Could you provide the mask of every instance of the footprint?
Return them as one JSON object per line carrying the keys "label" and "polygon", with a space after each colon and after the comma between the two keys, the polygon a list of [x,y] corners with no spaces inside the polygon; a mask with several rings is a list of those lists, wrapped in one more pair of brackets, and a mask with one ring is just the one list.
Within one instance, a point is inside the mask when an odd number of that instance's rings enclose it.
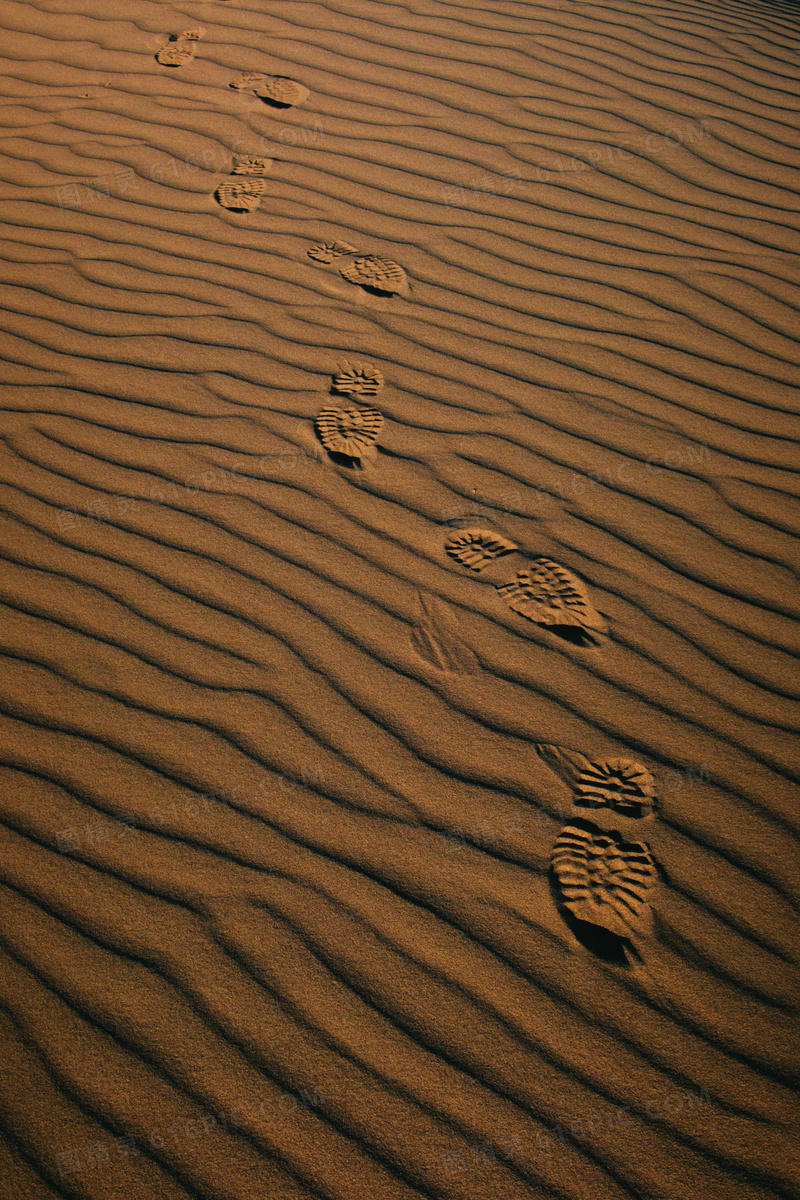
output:
{"label": "footprint", "polygon": [[155,56],[157,61],[162,65],[173,67],[179,67],[185,65],[194,58],[194,47],[189,43],[174,41],[162,48]]}
{"label": "footprint", "polygon": [[623,940],[649,932],[652,921],[650,909],[651,890],[657,879],[656,863],[647,844],[643,841],[625,842],[617,831],[605,831],[580,817],[562,829],[555,841],[551,856],[551,871],[558,905],[580,924],[591,928],[580,930],[570,921],[572,930],[581,934],[585,944],[601,953],[610,947],[601,940],[592,944],[591,926]]}
{"label": "footprint", "polygon": [[591,808],[608,808],[628,818],[640,819],[651,816],[657,802],[655,778],[642,764],[627,758],[609,758],[591,761],[579,752],[551,744],[536,744],[537,751],[551,769],[562,778],[573,791],[573,802],[576,807]]}
{"label": "footprint", "polygon": [[337,393],[342,393],[350,395],[375,395],[383,388],[384,378],[382,372],[377,368],[369,364],[362,363],[344,364],[343,369],[333,376],[332,390]]}
{"label": "footprint", "polygon": [[453,534],[446,540],[444,546],[446,553],[460,563],[475,571],[481,571],[490,563],[502,556],[516,551],[520,548],[508,539],[490,530],[479,528],[467,528]]}
{"label": "footprint", "polygon": [[309,89],[291,78],[279,76],[268,76],[263,84],[258,86],[255,90],[255,94],[275,107],[288,108],[304,102],[310,95]]}
{"label": "footprint", "polygon": [[318,414],[315,423],[319,437],[326,449],[331,453],[358,460],[373,446],[380,432],[383,422],[382,414],[374,408],[359,408],[353,405],[343,409],[332,405],[324,407]]}
{"label": "footprint", "polygon": [[320,243],[313,246],[307,251],[307,255],[314,260],[325,264],[329,264],[339,257],[358,253],[357,249],[344,242],[335,242]]}
{"label": "footprint", "polygon": [[518,572],[515,581],[498,587],[498,593],[505,598],[512,610],[536,623],[550,627],[563,636],[575,641],[599,643],[598,635],[607,633],[607,624],[594,607],[582,582],[568,569],[548,558],[538,557],[532,561],[531,569]]}
{"label": "footprint", "polygon": [[340,274],[348,281],[369,291],[381,294],[394,294],[407,288],[407,277],[405,271],[396,262],[373,255],[364,255],[340,268]]}
{"label": "footprint", "polygon": [[193,59],[195,52],[194,43],[205,35],[206,30],[202,26],[192,29],[186,30],[179,34],[171,35],[168,43],[157,52],[156,59],[161,65],[176,67],[185,65]]}
{"label": "footprint", "polygon": [[261,73],[246,73],[231,81],[229,86],[236,90],[250,91],[274,107],[285,108],[294,106],[305,101],[310,95],[309,89],[297,81],[287,77],[269,75]]}
{"label": "footprint", "polygon": [[418,598],[422,616],[410,633],[411,644],[418,654],[440,671],[456,674],[477,674],[481,669],[477,656],[459,635],[458,621],[452,606],[437,596],[418,593]]}
{"label": "footprint", "polygon": [[232,211],[249,212],[257,209],[266,186],[264,180],[259,178],[252,178],[239,181],[229,179],[223,182],[216,190],[215,194],[218,201],[222,206]]}
{"label": "footprint", "polygon": [[273,158],[246,155],[235,157],[230,176],[246,177],[237,179],[231,178],[224,181],[214,192],[219,203],[231,211],[248,212],[257,209],[266,187],[264,177],[273,165]]}
{"label": "footprint", "polygon": [[365,291],[384,296],[402,292],[407,293],[409,287],[406,272],[397,262],[371,254],[363,254],[348,243],[335,241],[318,243],[310,247],[306,254],[315,261],[328,265],[339,257],[350,257],[352,260],[339,268],[340,275],[350,283],[362,287]]}

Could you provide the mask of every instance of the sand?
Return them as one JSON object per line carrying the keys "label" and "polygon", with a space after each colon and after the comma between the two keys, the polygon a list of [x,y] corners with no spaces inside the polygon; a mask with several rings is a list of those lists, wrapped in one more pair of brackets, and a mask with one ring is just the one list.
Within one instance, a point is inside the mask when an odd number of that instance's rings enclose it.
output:
{"label": "sand", "polygon": [[3,1200],[781,1200],[800,1194],[798,1128],[798,526],[800,11],[787,0],[563,1],[200,0],[7,0],[3,3],[0,618],[0,1195]]}

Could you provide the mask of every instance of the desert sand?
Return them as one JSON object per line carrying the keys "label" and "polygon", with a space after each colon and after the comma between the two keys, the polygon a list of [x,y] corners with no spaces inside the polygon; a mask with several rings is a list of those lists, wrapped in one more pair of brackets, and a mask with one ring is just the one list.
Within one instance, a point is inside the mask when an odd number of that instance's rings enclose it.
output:
{"label": "desert sand", "polygon": [[798,1196],[798,640],[800,188],[800,9],[785,0],[561,0],[185,0],[3,0],[2,31],[2,404],[0,616],[0,1195],[3,1200],[783,1200]]}

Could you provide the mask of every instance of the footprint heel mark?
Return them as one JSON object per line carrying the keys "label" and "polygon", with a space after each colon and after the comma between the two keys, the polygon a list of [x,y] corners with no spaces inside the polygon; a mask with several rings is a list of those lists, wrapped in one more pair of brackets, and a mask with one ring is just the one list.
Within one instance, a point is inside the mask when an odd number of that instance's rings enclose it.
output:
{"label": "footprint heel mark", "polygon": [[441,672],[456,674],[477,674],[482,670],[476,654],[462,639],[459,632],[459,623],[452,606],[437,596],[418,593],[421,617],[410,633],[410,639],[413,649],[424,659]]}
{"label": "footprint heel mark", "polygon": [[360,408],[354,405],[345,408],[329,405],[320,410],[315,421],[317,433],[326,450],[333,455],[339,455],[351,460],[360,460],[373,446],[377,439],[383,424],[382,414],[373,407]]}
{"label": "footprint heel mark", "polygon": [[576,786],[575,805],[589,807],[606,806],[623,815],[636,819],[648,816],[652,813],[656,803],[655,778],[645,767],[633,760],[618,758],[609,758],[590,763],[588,769],[582,773]]}
{"label": "footprint heel mark", "polygon": [[271,168],[274,162],[273,158],[253,156],[240,156],[235,159],[231,174],[259,177],[266,175]]}
{"label": "footprint heel mark", "polygon": [[162,65],[173,67],[179,67],[185,65],[194,58],[195,50],[194,43],[203,37],[206,31],[204,27],[197,27],[170,36],[170,40],[155,55],[157,61]]}
{"label": "footprint heel mark", "polygon": [[516,580],[498,588],[498,593],[506,599],[511,609],[535,623],[550,627],[562,636],[579,643],[600,643],[600,635],[608,633],[607,623],[594,607],[582,582],[568,569],[548,558],[538,557],[531,562],[530,569],[518,572]]}
{"label": "footprint heel mark", "polygon": [[451,535],[444,543],[444,548],[447,554],[461,564],[474,571],[482,571],[486,566],[500,557],[517,551],[519,547],[507,538],[490,530],[479,528],[467,528]]}
{"label": "footprint heel mark", "polygon": [[230,82],[229,87],[235,90],[251,90],[266,79],[266,74],[259,72],[244,73]]}
{"label": "footprint heel mark", "polygon": [[215,193],[218,202],[227,209],[239,212],[249,212],[257,209],[266,187],[264,180],[259,178],[251,178],[239,180],[229,179],[220,184]]}
{"label": "footprint heel mark", "polygon": [[380,369],[370,364],[360,363],[344,364],[340,371],[332,377],[332,390],[337,393],[368,396],[375,395],[380,391],[384,383],[384,377]]}
{"label": "footprint heel mark", "polygon": [[359,253],[356,248],[345,242],[334,241],[315,244],[307,251],[308,257],[315,261],[325,264],[329,264],[339,257],[353,255]]}
{"label": "footprint heel mark", "polygon": [[551,744],[537,744],[536,750],[550,768],[564,780],[573,791],[573,802],[576,807],[597,809],[607,808],[628,818],[639,819],[651,816],[657,803],[656,779],[643,765],[631,759],[614,757],[591,761],[579,752]]}
{"label": "footprint heel mark", "polygon": [[375,255],[362,255],[339,269],[344,279],[368,291],[383,295],[395,294],[406,289],[408,285],[406,273],[401,266],[392,260],[385,259]]}
{"label": "footprint heel mark", "polygon": [[618,831],[604,830],[586,820],[577,818],[562,829],[555,841],[551,855],[551,878],[559,910],[573,918],[568,924],[586,946],[604,957],[626,960],[625,943],[649,932],[651,924],[650,906],[652,890],[658,876],[655,861],[645,841],[625,841]]}

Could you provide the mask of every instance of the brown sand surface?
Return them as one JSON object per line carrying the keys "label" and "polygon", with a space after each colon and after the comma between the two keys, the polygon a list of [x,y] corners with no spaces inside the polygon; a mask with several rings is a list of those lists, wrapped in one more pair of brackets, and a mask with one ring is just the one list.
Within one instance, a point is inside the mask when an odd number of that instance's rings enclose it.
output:
{"label": "brown sand surface", "polygon": [[[505,0],[3,0],[0,563],[0,1195],[3,1200],[451,1200],[771,1200],[798,1196],[798,1008],[798,423],[800,259],[800,9],[786,0],[565,1]],[[334,390],[336,374],[366,368],[373,391]],[[361,458],[325,448],[345,428]],[[308,249],[337,241],[347,251],[325,263]]]}

